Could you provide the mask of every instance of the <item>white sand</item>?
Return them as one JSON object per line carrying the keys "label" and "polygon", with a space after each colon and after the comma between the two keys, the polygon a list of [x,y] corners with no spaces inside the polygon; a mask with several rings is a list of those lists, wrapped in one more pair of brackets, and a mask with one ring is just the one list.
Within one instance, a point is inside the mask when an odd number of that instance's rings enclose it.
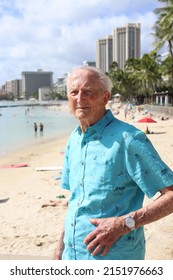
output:
{"label": "white sand", "polygon": [[[60,203],[59,206],[42,208],[42,205],[50,200],[57,200],[56,196],[61,195],[68,196],[68,192],[59,188],[59,180],[55,180],[55,176],[60,175],[59,171],[36,171],[34,167],[45,166],[62,166],[63,160],[63,156],[62,152],[65,148],[67,137],[63,139],[49,142],[24,149],[0,159],[0,176],[1,180],[0,193],[0,219],[1,223],[0,232],[0,258],[3,259],[51,259],[55,248],[58,241],[60,232],[63,226],[64,218],[66,211],[66,207]],[[161,220],[146,226],[146,230],[147,250],[146,259],[164,259],[166,260],[173,259],[173,214]],[[173,151],[173,119],[162,121],[155,116],[152,117],[158,122],[149,125],[149,129],[155,133],[148,136],[164,161],[173,169],[173,161],[172,157]],[[144,116],[136,111],[134,120],[128,116],[126,120],[137,127],[143,130],[145,129],[145,124],[136,122]],[[2,168],[3,164],[28,163],[30,167],[18,168]],[[124,120],[124,110],[122,107],[116,117]],[[59,201],[65,201],[61,197]],[[8,199],[5,203],[4,199]]]}

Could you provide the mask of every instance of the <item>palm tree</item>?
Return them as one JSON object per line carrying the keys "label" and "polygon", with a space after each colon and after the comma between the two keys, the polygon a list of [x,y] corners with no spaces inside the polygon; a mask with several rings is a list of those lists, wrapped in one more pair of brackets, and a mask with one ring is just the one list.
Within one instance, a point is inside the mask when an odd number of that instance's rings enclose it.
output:
{"label": "palm tree", "polygon": [[161,68],[162,73],[165,79],[164,78],[165,82],[166,83],[164,83],[167,88],[172,88],[173,82],[173,60],[171,56],[169,55],[167,58],[162,61]]}
{"label": "palm tree", "polygon": [[162,81],[160,69],[160,63],[159,56],[154,51],[149,54],[144,54],[141,59],[129,59],[126,61],[124,71],[120,68],[116,62],[113,63],[108,73],[108,75],[112,81],[113,85],[113,89],[112,94],[113,95],[118,92],[126,99],[131,100],[133,97],[141,95],[146,97],[146,101],[150,101],[150,98],[158,87],[159,87]]}
{"label": "palm tree", "polygon": [[138,96],[140,95],[145,96],[145,97],[150,99],[150,98],[153,94],[155,92],[155,88],[161,83],[160,64],[159,56],[154,52],[149,53],[151,54],[144,54],[141,59],[130,59],[126,61],[126,64],[125,71],[127,74],[128,78],[131,82],[133,90],[134,95]]}
{"label": "palm tree", "polygon": [[119,92],[123,93],[124,81],[125,81],[124,76],[124,71],[121,69],[120,68],[117,62],[113,62],[108,73],[108,75],[112,82],[113,87],[112,91],[112,95],[114,95],[118,92]]}
{"label": "palm tree", "polygon": [[128,80],[128,89],[130,89],[132,97],[139,94],[139,89],[140,87],[138,85],[138,75],[141,68],[141,60],[137,58],[131,58],[127,60],[125,64],[125,73]]}
{"label": "palm tree", "polygon": [[171,56],[173,59],[173,0],[157,0],[166,4],[166,6],[163,6],[154,10],[155,14],[158,15],[158,19],[155,24],[153,28],[154,32],[155,40],[154,46],[156,51],[160,50],[161,48],[165,46],[166,42],[168,45],[168,49]]}
{"label": "palm tree", "polygon": [[160,72],[160,62],[158,58],[160,57],[154,52],[149,53],[151,54],[144,54],[141,60],[141,69],[143,70],[144,74],[144,79],[145,83],[144,85],[147,93],[151,96],[154,92],[156,87],[160,84],[162,80]]}

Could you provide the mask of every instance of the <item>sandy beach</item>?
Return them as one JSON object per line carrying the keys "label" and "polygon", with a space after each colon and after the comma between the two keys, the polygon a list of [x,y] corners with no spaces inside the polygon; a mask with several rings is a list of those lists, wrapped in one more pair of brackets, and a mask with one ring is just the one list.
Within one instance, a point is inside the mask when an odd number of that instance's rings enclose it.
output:
{"label": "sandy beach", "polygon": [[[68,196],[68,192],[60,188],[60,170],[36,171],[36,167],[61,167],[63,163],[64,151],[67,139],[69,135],[65,135],[62,139],[58,139],[23,149],[8,155],[0,159],[0,175],[1,179],[0,194],[0,219],[1,223],[0,232],[0,259],[52,259],[53,253],[59,238],[60,232],[63,226],[64,219],[66,212],[66,207],[63,202]],[[167,217],[155,223],[145,226],[145,230],[147,247],[146,259],[159,260],[169,260],[173,259],[173,213]],[[173,168],[173,119],[161,120],[160,116],[154,115],[152,116],[158,123],[152,123],[148,125],[151,132],[148,136],[162,158],[172,170]],[[112,107],[116,117],[132,124],[142,130],[147,126],[143,123],[139,123],[136,121],[143,117],[142,112],[135,111],[133,117],[129,114],[125,120],[124,112],[124,108],[119,108],[117,104]],[[13,164],[19,164],[20,163],[27,163],[28,167],[16,168],[3,168],[3,166]],[[51,200],[59,200],[59,205],[55,207],[50,206],[46,207],[41,206]],[[64,196],[65,198],[56,198],[57,196]],[[147,198],[144,203],[149,203]]]}

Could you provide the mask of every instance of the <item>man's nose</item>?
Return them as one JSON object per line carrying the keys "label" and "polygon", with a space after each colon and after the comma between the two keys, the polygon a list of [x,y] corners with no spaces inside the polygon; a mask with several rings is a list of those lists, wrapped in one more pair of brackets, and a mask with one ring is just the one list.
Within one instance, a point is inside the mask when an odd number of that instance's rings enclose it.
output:
{"label": "man's nose", "polygon": [[80,90],[77,95],[77,100],[78,102],[82,101],[85,97],[84,93]]}

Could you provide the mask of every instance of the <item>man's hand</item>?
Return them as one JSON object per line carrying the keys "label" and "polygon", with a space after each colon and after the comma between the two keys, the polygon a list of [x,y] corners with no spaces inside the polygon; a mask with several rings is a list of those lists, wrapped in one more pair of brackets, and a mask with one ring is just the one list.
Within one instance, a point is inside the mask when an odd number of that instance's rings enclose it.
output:
{"label": "man's hand", "polygon": [[88,244],[87,249],[89,251],[93,250],[91,254],[92,256],[96,255],[100,253],[101,257],[107,254],[110,248],[117,239],[122,235],[128,232],[129,231],[125,229],[124,224],[124,218],[122,217],[111,217],[111,218],[91,219],[90,222],[96,226],[96,230],[95,228],[84,240],[84,244]]}
{"label": "man's hand", "polygon": [[62,257],[62,253],[59,249],[55,249],[53,257],[53,260],[61,260],[62,259],[61,255]]}

